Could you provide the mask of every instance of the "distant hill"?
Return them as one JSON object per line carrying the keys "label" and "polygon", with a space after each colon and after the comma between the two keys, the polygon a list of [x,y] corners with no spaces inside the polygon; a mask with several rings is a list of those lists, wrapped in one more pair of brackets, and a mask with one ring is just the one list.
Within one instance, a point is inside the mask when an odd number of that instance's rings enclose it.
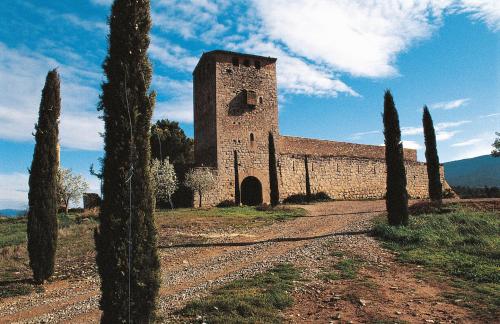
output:
{"label": "distant hill", "polygon": [[24,215],[26,212],[25,210],[9,209],[0,209],[0,216],[13,217]]}
{"label": "distant hill", "polygon": [[452,186],[459,186],[482,187],[486,186],[491,187],[493,186],[500,187],[500,157],[495,158],[489,155],[484,155],[473,158],[454,161],[444,163],[445,175],[447,182]]}

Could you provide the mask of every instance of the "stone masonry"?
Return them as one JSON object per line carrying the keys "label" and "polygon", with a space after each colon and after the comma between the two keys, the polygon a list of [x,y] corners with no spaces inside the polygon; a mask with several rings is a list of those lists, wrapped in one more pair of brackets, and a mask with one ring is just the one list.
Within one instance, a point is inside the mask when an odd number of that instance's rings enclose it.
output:
{"label": "stone masonry", "polygon": [[[215,189],[203,195],[203,206],[213,206],[225,201],[235,201],[235,173],[234,162],[235,150],[238,157],[239,186],[243,202],[247,201],[249,195],[258,195],[260,202],[269,203],[268,136],[271,131],[275,140],[278,169],[278,179],[281,201],[292,194],[305,193],[305,159],[307,155],[309,173],[312,193],[324,191],[333,198],[346,200],[383,198],[386,190],[385,150],[383,146],[366,145],[283,136],[279,135],[276,69],[276,58],[266,57],[216,50],[203,54],[193,73],[194,87],[194,128],[195,162],[198,167],[207,167],[214,175],[217,182]],[[415,149],[404,149],[408,185],[407,189],[412,198],[427,198],[427,176],[425,163],[418,162]],[[442,181],[445,185],[443,168],[441,167]]]}

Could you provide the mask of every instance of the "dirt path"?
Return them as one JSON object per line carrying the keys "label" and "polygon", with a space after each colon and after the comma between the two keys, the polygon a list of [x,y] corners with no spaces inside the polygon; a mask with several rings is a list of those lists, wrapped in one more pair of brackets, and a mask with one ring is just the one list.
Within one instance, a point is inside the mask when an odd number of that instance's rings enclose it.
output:
{"label": "dirt path", "polygon": [[[159,314],[167,321],[176,321],[172,311],[180,307],[188,300],[204,294],[208,289],[234,279],[267,269],[278,262],[289,261],[308,267],[321,267],[321,264],[314,264],[314,260],[325,251],[324,245],[333,242],[346,243],[353,239],[358,241],[351,250],[364,249],[370,247],[368,256],[377,259],[376,255],[385,256],[387,252],[379,248],[378,244],[364,234],[369,228],[370,220],[385,209],[385,201],[367,201],[363,202],[334,202],[307,206],[308,216],[274,224],[265,228],[253,229],[251,233],[243,233],[239,236],[226,237],[207,243],[165,246],[160,244],[160,253],[162,265],[162,287],[160,291]],[[98,309],[99,285],[97,276],[79,281],[59,281],[47,285],[45,292],[0,300],[0,323],[25,322],[70,322],[77,323],[98,322],[100,313]],[[394,277],[395,282],[384,282],[384,276],[396,269],[394,264],[390,266],[387,262],[382,272],[373,271],[366,274],[378,285],[383,286],[378,297],[381,303],[385,300],[396,298],[398,305],[410,299],[394,295],[396,283],[411,277],[415,281],[412,270],[398,271],[398,276]],[[313,317],[293,317],[299,310],[294,308],[288,315],[289,320],[293,322],[315,321],[328,322],[341,304],[337,305],[323,316]],[[427,300],[426,294],[437,294],[441,288],[414,281],[411,286],[419,297],[410,300]],[[468,317],[467,312],[459,307],[446,304],[439,300],[440,305],[439,310],[456,312],[459,319]],[[360,313],[358,308],[344,315],[354,319],[370,317],[367,309],[378,303],[373,302]],[[311,310],[322,304],[311,299]],[[297,298],[302,298],[306,306],[308,300],[298,293]],[[391,261],[390,257],[379,257],[379,259]],[[410,315],[406,320],[412,321],[416,318]],[[311,314],[322,314],[319,310]],[[359,241],[358,237],[370,243]],[[432,313],[436,308],[429,307]],[[432,297],[430,303],[436,302]],[[414,314],[420,314],[418,310]]]}

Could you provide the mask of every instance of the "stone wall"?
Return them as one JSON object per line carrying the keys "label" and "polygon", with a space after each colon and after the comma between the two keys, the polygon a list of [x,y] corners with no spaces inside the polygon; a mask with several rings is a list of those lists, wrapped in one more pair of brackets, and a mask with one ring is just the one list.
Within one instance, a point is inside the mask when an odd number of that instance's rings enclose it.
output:
{"label": "stone wall", "polygon": [[[319,192],[325,192],[333,198],[341,200],[374,199],[382,199],[386,192],[386,167],[384,159],[375,159],[331,156],[308,156],[309,173],[312,193]],[[280,190],[280,198],[284,199],[291,195],[306,192],[305,185],[305,155],[281,154],[279,158],[278,167]],[[407,176],[407,189],[411,198],[426,198],[428,194],[428,184],[426,167],[425,163],[410,161],[405,161]],[[444,170],[441,166],[441,177],[444,182]]]}

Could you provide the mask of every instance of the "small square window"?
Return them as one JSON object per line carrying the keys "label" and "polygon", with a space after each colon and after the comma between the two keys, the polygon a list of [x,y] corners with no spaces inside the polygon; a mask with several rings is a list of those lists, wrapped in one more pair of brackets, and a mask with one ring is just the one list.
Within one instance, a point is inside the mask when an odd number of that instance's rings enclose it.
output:
{"label": "small square window", "polygon": [[251,90],[244,90],[245,102],[250,108],[251,108],[255,107],[257,103],[257,99],[256,92]]}

